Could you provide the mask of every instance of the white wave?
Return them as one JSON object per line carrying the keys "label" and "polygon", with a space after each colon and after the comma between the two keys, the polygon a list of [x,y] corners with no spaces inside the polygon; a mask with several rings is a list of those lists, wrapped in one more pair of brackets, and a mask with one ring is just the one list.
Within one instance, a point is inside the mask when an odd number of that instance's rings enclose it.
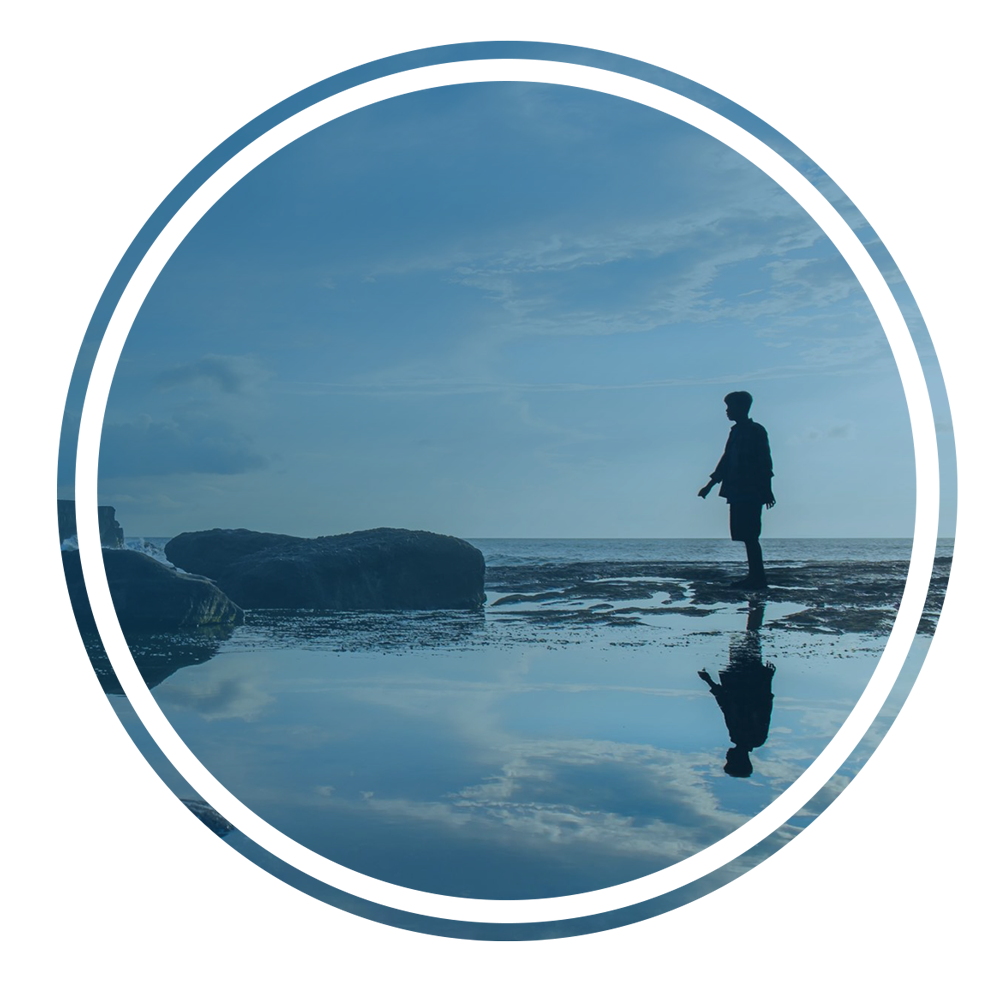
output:
{"label": "white wave", "polygon": [[124,547],[131,550],[140,552],[149,556],[169,568],[174,569],[176,568],[167,558],[161,544],[142,537],[126,537],[124,543]]}

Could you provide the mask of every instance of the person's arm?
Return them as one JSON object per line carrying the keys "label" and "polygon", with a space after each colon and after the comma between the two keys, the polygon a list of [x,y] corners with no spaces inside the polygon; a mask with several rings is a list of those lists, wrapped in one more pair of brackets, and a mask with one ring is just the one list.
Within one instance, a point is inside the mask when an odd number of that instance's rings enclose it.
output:
{"label": "person's arm", "polygon": [[764,503],[769,510],[777,504],[771,488],[771,480],[773,476],[773,466],[766,429],[758,424],[759,436],[758,450],[760,468],[766,479],[766,490]]}
{"label": "person's arm", "polygon": [[722,482],[727,460],[730,439],[727,439],[726,447],[723,454],[710,477],[706,485],[699,490],[697,495],[702,499],[706,498],[714,486]]}
{"label": "person's arm", "polygon": [[773,477],[773,464],[769,445],[769,441],[767,433],[765,429],[761,427],[762,434],[761,441],[762,464],[767,473],[768,478]]}
{"label": "person's arm", "polygon": [[729,449],[732,435],[728,438],[724,451],[710,477],[710,484],[721,483],[723,480],[728,466],[729,458]]}
{"label": "person's arm", "polygon": [[698,672],[698,676],[705,682],[708,684],[713,695],[719,691],[722,683],[716,684],[706,670],[704,669]]}

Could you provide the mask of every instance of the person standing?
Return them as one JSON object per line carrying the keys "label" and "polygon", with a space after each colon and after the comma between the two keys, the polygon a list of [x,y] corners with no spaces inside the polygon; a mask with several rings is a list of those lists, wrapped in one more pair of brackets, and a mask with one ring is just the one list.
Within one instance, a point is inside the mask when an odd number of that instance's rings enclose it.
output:
{"label": "person standing", "polygon": [[730,509],[730,528],[732,540],[745,543],[749,571],[748,576],[732,586],[747,589],[767,589],[767,584],[760,543],[762,509],[766,506],[768,510],[776,504],[770,484],[773,474],[767,431],[748,417],[753,398],[747,391],[735,391],[725,396],[726,415],[733,423],[723,455],[706,485],[697,492],[703,500],[716,484],[720,484],[720,496],[726,499]]}

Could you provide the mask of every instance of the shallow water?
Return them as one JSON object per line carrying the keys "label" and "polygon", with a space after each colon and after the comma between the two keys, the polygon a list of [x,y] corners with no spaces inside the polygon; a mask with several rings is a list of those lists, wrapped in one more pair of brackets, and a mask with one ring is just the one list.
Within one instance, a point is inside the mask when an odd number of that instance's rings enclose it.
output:
{"label": "shallow water", "polygon": [[[738,596],[725,587],[734,570],[720,563],[694,580],[683,566],[649,568],[635,555],[611,569],[607,559],[584,561],[566,555],[562,560],[491,567],[484,612],[339,613],[255,611],[229,638],[201,640],[196,659],[189,643],[181,667],[160,677],[165,660],[160,656],[153,695],[186,743],[216,777],[257,814],[302,844],[352,869],[390,882],[437,893],[482,898],[530,898],[571,894],[619,883],[667,867],[724,837],[768,804],[809,766],[848,715],[872,675],[886,638],[881,613],[892,614],[902,583],[898,561],[857,563],[834,584],[831,561],[790,565],[772,600]],[[833,615],[851,608],[869,619],[865,631],[847,631]],[[112,697],[126,722],[132,714],[124,700]],[[826,620],[794,620],[813,610]]]}
{"label": "shallow water", "polygon": [[726,637],[694,636],[678,650],[621,646],[622,639],[551,650],[545,643],[499,651],[344,654],[304,650],[224,653],[207,664],[179,671],[154,691],[162,709],[198,756],[236,796],[289,836],[345,866],[396,883],[439,893],[489,898],[556,896],[606,886],[663,868],[718,840],[763,807],[809,765],[846,716],[869,678],[876,655],[857,640],[771,647],[775,699],[767,742],[751,754],[755,771],[749,779],[730,778],[722,771],[730,739],[721,711],[696,671],[708,667],[716,681],[729,656]]}

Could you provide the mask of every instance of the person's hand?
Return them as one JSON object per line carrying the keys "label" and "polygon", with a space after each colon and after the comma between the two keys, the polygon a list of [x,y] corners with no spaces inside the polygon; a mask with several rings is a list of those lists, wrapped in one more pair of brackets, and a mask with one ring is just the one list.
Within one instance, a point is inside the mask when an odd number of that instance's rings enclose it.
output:
{"label": "person's hand", "polygon": [[697,494],[700,498],[704,499],[707,497],[713,486],[713,483],[709,483],[699,490]]}
{"label": "person's hand", "polygon": [[769,509],[773,508],[776,505],[776,501],[772,493],[769,499],[766,503],[766,508]]}

